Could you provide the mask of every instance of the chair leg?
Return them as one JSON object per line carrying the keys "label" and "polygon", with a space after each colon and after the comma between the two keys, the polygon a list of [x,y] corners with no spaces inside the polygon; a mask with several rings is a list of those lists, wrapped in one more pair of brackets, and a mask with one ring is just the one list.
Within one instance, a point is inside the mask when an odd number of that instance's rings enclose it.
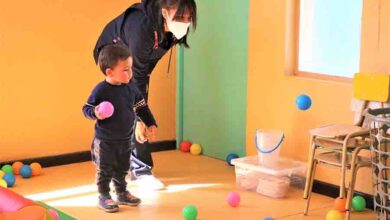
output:
{"label": "chair leg", "polygon": [[350,186],[348,192],[346,204],[346,212],[345,219],[348,220],[350,219],[351,206],[352,202],[352,198],[354,193],[354,189],[356,181],[357,172],[358,170],[361,166],[358,164],[357,163],[358,155],[361,150],[365,148],[362,147],[359,147],[355,149],[352,156],[351,167],[351,177]]}
{"label": "chair leg", "polygon": [[344,141],[342,153],[341,169],[340,182],[340,188],[339,197],[341,198],[345,198],[345,178],[346,174],[347,158],[347,149],[346,144],[347,146],[347,141]]}
{"label": "chair leg", "polygon": [[346,211],[345,216],[345,220],[349,220],[350,219],[350,215],[352,200],[352,198],[354,191],[355,182],[356,174],[353,173],[356,172],[357,169],[355,164],[354,166],[350,165],[352,166],[351,175],[352,175],[348,192],[346,204],[346,208],[345,206]]}
{"label": "chair leg", "polygon": [[309,188],[307,190],[308,193],[307,194],[305,206],[304,211],[304,215],[307,215],[308,213],[310,202],[311,197],[312,193],[313,184],[315,175],[316,169],[318,162],[317,160],[313,160],[312,166],[311,173],[309,181],[308,186],[305,186],[305,188]]}
{"label": "chair leg", "polygon": [[310,181],[312,173],[313,163],[315,152],[315,146],[313,143],[314,137],[312,136],[310,140],[310,145],[308,161],[307,166],[306,178],[305,185],[304,195],[304,199],[307,199],[310,187],[309,186]]}

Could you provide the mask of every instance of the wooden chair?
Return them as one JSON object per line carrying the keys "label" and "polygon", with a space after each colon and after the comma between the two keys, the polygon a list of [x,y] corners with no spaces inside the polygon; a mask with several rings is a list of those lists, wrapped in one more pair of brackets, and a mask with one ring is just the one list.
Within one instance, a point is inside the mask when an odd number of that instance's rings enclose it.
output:
{"label": "wooden chair", "polygon": [[370,145],[369,132],[365,125],[365,120],[364,113],[368,106],[369,102],[378,102],[382,103],[388,101],[389,81],[389,76],[385,75],[357,73],[354,77],[354,98],[352,99],[351,106],[356,115],[355,123],[350,125],[346,124],[333,124],[324,126],[310,130],[310,149],[308,161],[308,165],[304,195],[306,202],[304,210],[304,215],[308,214],[309,205],[316,168],[317,164],[324,164],[340,168],[340,187],[339,198],[346,198],[346,170],[351,169],[351,176],[349,189],[346,206],[347,212],[347,218],[349,218],[349,211],[351,208],[351,202],[357,171],[362,167],[366,167],[371,165],[370,158],[359,156],[359,153],[363,150],[369,150]]}

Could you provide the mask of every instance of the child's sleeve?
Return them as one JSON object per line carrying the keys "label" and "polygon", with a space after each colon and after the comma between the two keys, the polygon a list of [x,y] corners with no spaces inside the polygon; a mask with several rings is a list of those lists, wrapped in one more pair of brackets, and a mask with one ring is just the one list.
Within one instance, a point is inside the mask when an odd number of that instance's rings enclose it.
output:
{"label": "child's sleeve", "polygon": [[84,115],[87,119],[96,120],[97,118],[95,114],[95,107],[100,103],[99,100],[99,89],[97,88],[95,88],[92,92],[87,101],[84,105],[82,109]]}
{"label": "child's sleeve", "polygon": [[140,119],[145,123],[147,127],[149,127],[153,125],[157,127],[157,124],[154,117],[145,100],[141,93],[138,90],[138,89],[133,88],[132,91],[135,95],[135,101],[133,105],[134,113],[135,111],[136,116]]}

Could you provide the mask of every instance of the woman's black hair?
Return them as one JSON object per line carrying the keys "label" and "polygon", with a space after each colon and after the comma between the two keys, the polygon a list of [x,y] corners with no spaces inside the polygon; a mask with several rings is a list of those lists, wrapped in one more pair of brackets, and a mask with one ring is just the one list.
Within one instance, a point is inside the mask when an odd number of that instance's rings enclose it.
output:
{"label": "woman's black hair", "polygon": [[[160,42],[164,41],[165,39],[164,23],[165,21],[162,15],[161,9],[163,8],[167,9],[175,7],[177,8],[176,14],[174,16],[173,20],[178,18],[182,18],[184,13],[188,11],[190,15],[192,25],[192,29],[195,30],[197,23],[197,10],[195,0],[149,0],[147,5],[148,11],[152,11],[158,23],[157,28],[160,38]],[[184,45],[184,47],[189,48],[187,41],[187,36],[188,32],[184,37],[180,39],[175,42],[181,45]]]}

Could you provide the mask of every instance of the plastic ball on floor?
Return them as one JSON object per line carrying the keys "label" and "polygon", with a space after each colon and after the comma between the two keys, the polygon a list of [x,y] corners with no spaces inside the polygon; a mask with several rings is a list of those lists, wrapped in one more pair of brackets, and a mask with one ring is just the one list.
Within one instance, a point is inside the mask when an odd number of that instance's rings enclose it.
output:
{"label": "plastic ball on floor", "polygon": [[352,203],[352,207],[354,211],[360,212],[364,211],[366,207],[366,203],[365,199],[361,196],[355,196],[354,198],[353,196]]}
{"label": "plastic ball on floor", "polygon": [[42,167],[39,163],[35,162],[31,164],[30,165],[32,171],[32,175],[35,176],[40,175],[42,172]]}
{"label": "plastic ball on floor", "polygon": [[346,200],[347,202],[346,198],[337,198],[334,202],[334,209],[340,212],[345,212],[346,210]]}
{"label": "plastic ball on floor", "polygon": [[15,161],[12,165],[13,170],[15,175],[19,175],[20,169],[24,164],[22,162],[18,161],[16,163]]}
{"label": "plastic ball on floor", "polygon": [[198,144],[192,144],[190,150],[191,154],[196,155],[200,155],[202,151],[202,149],[200,145]]}
{"label": "plastic ball on floor", "polygon": [[8,165],[4,165],[1,170],[5,173],[13,174],[14,172],[12,166],[7,164]]}
{"label": "plastic ball on floor", "polygon": [[32,171],[30,166],[28,165],[23,165],[23,166],[20,170],[20,175],[24,178],[30,178],[32,174]]}
{"label": "plastic ball on floor", "polygon": [[239,158],[239,156],[237,154],[231,153],[229,154],[228,154],[226,158],[226,163],[227,161],[228,165],[233,166],[231,163],[231,160],[234,159]]}
{"label": "plastic ball on floor", "polygon": [[300,110],[306,110],[310,108],[312,103],[311,99],[308,95],[304,94],[302,94],[297,97],[295,102],[297,106]]}
{"label": "plastic ball on floor", "polygon": [[189,152],[190,150],[190,148],[192,144],[190,141],[186,140],[185,140],[181,142],[180,145],[180,150],[183,152]]}
{"label": "plastic ball on floor", "polygon": [[0,170],[0,179],[2,179],[5,173],[4,171]]}
{"label": "plastic ball on floor", "polygon": [[7,188],[7,183],[4,179],[0,179],[0,187]]}
{"label": "plastic ball on floor", "polygon": [[49,209],[49,213],[51,217],[55,220],[59,220],[59,216],[56,210],[52,209]]}
{"label": "plastic ball on floor", "polygon": [[111,102],[106,101],[104,101],[99,104],[98,110],[102,117],[107,118],[111,117],[113,115],[114,111],[114,107]]}
{"label": "plastic ball on floor", "polygon": [[240,203],[240,195],[236,192],[232,192],[228,193],[228,194],[226,199],[228,204],[232,207],[238,207]]}
{"label": "plastic ball on floor", "polygon": [[198,212],[195,206],[191,205],[187,205],[189,206],[184,207],[182,211],[182,216],[183,216],[185,220],[195,220],[197,218]]}
{"label": "plastic ball on floor", "polygon": [[5,180],[7,184],[7,187],[11,187],[14,186],[16,180],[14,175],[10,173],[6,173],[3,177],[3,180]]}
{"label": "plastic ball on floor", "polygon": [[262,220],[275,220],[273,218],[267,217]]}
{"label": "plastic ball on floor", "polygon": [[326,216],[326,220],[343,220],[343,215],[341,214],[342,213],[336,210],[331,210],[329,211],[328,212]]}

